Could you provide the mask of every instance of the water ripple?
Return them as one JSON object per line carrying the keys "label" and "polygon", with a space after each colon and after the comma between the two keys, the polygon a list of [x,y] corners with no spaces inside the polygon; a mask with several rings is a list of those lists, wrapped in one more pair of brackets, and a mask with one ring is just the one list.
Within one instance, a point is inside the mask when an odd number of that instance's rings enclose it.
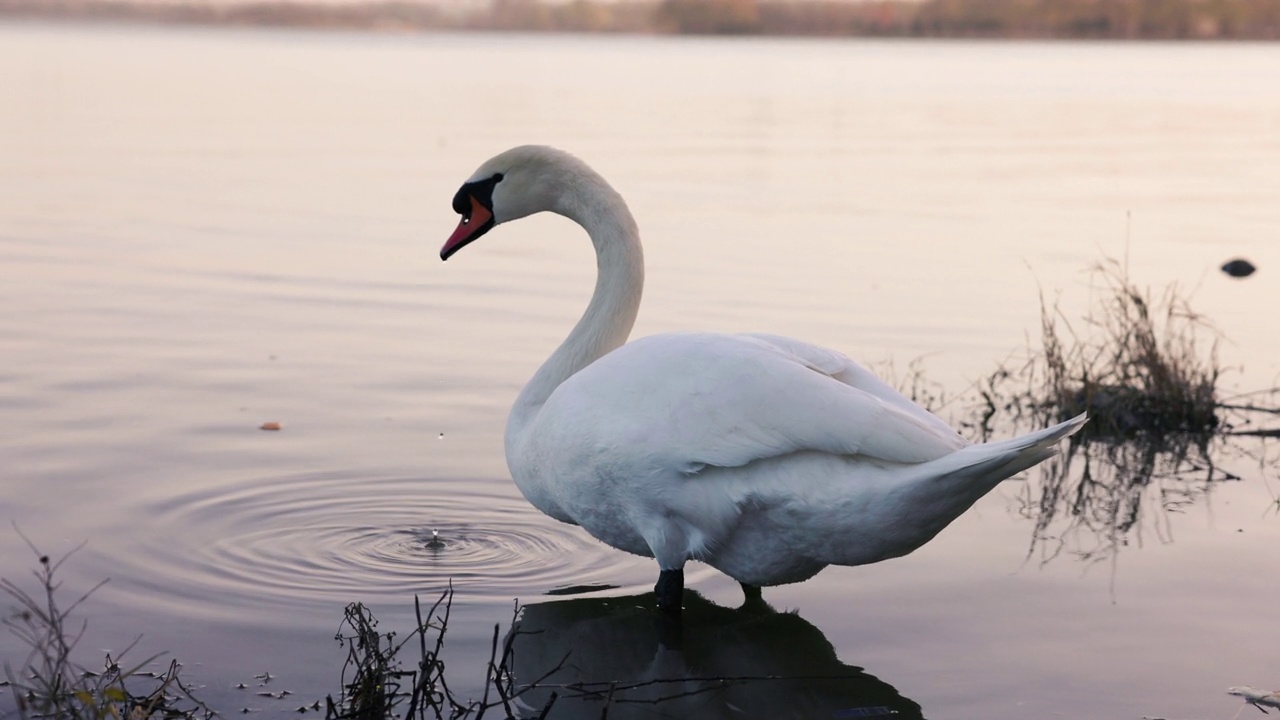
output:
{"label": "water ripple", "polygon": [[155,594],[180,595],[187,612],[203,600],[211,613],[232,605],[255,606],[274,600],[323,603],[385,600],[402,603],[413,594],[436,591],[452,581],[463,601],[507,601],[515,597],[531,597],[570,586],[624,584],[641,591],[653,574],[652,560],[630,556],[602,545],[580,529],[551,520],[534,510],[509,484],[492,481],[434,480],[407,477],[363,478],[334,474],[260,480],[169,497],[151,508],[146,549],[112,558],[112,564],[124,563],[125,583],[113,582],[116,592],[134,588],[132,602],[163,601]]}

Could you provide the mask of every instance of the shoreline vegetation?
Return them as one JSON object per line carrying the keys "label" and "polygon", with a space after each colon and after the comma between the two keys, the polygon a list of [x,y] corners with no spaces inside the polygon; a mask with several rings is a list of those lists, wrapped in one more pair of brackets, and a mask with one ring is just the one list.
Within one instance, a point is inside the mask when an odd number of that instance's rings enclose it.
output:
{"label": "shoreline vegetation", "polygon": [[1280,3],[1273,0],[567,0],[498,0],[464,5],[407,0],[332,0],[317,2],[281,0],[0,0],[0,18],[135,22],[192,25],[254,26],[399,32],[432,31],[588,32],[667,35],[716,35],[897,38],[1127,40],[1280,40]]}
{"label": "shoreline vegetation", "polygon": [[[0,577],[0,591],[18,604],[0,623],[29,648],[26,660],[16,669],[6,664],[0,686],[0,718],[18,720],[206,720],[256,713],[342,720],[480,720],[488,715],[503,720],[605,717],[622,707],[653,706],[659,716],[686,717],[690,709],[721,703],[734,708],[769,697],[802,698],[806,707],[878,717],[893,715],[906,720],[922,720],[921,706],[861,668],[843,664],[822,632],[792,612],[778,612],[762,602],[751,610],[718,606],[689,589],[685,594],[690,643],[682,626],[662,628],[648,613],[653,594],[629,597],[564,599],[527,606],[516,601],[504,636],[501,623],[494,623],[481,686],[453,669],[447,680],[443,655],[454,595],[451,583],[426,610],[414,594],[414,623],[408,633],[384,630],[372,612],[360,602],[349,602],[334,640],[347,651],[338,693],[315,699],[315,688],[299,694],[269,684],[278,677],[267,671],[255,675],[256,691],[241,683],[236,686],[247,706],[214,710],[193,692],[210,686],[187,684],[177,659],[159,662],[160,654],[126,666],[121,661],[139,642],[135,641],[96,670],[73,658],[89,621],[71,617],[97,587],[65,607],[56,572],[72,553],[55,560],[31,546],[39,558],[34,593]],[[622,668],[600,669],[601,645],[577,644],[585,628],[601,629],[630,642]],[[765,648],[746,663],[719,648],[740,648],[744,637],[754,638],[747,648]],[[662,654],[668,661],[654,666],[647,653]],[[789,706],[787,699],[769,708]]]}

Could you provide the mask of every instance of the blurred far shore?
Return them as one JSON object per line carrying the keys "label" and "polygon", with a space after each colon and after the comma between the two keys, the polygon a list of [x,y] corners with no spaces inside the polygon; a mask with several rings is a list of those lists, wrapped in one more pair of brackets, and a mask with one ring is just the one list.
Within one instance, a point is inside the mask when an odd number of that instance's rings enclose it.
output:
{"label": "blurred far shore", "polygon": [[643,34],[1010,39],[1179,40],[1280,40],[1280,0],[488,0],[0,0],[0,19],[55,19],[201,25],[255,26],[411,32],[440,31],[585,32]]}

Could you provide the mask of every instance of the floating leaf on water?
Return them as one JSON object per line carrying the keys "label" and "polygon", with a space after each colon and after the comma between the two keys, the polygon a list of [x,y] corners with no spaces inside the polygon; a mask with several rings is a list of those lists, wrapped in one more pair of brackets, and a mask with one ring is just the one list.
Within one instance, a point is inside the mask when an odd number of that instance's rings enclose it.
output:
{"label": "floating leaf on water", "polygon": [[261,425],[259,429],[266,431],[277,431],[281,430],[281,424],[278,422],[271,421],[273,422],[266,422]]}

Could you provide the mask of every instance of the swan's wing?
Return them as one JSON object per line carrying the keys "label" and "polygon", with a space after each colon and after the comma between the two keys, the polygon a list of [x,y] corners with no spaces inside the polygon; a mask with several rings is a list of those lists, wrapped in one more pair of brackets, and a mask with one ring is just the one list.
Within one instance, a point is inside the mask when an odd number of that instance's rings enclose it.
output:
{"label": "swan's wing", "polygon": [[786,337],[766,334],[753,333],[746,336],[771,344],[817,372],[822,373],[844,384],[864,391],[901,412],[932,428],[942,437],[960,440],[962,446],[967,444],[951,426],[886,383],[873,373],[839,352]]}
{"label": "swan's wing", "polygon": [[673,469],[692,475],[707,466],[738,467],[765,458],[809,450],[870,458],[892,463],[917,463],[935,459],[969,444],[946,425],[838,353],[784,338],[699,333],[651,336],[622,346],[571,377],[554,392],[542,410],[564,442],[586,444],[576,449],[593,457],[587,462],[606,461],[632,472],[644,467],[657,472]]}

